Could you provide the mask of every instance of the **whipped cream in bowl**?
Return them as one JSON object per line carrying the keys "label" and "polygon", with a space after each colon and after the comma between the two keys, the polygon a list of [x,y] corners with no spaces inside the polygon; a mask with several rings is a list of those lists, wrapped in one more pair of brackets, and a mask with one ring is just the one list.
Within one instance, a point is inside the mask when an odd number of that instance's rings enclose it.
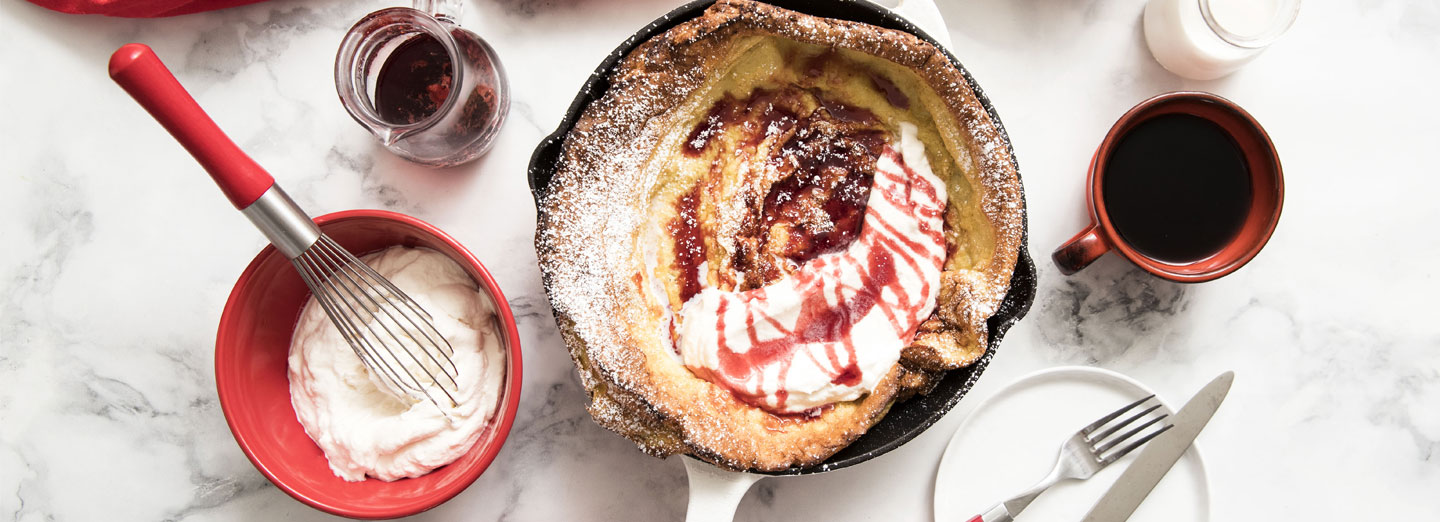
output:
{"label": "whipped cream in bowl", "polygon": [[216,346],[216,380],[221,405],[235,439],[252,463],[277,487],[304,503],[332,514],[360,518],[391,518],[419,513],[452,498],[477,479],[497,456],[511,428],[518,405],[521,380],[520,342],[513,315],[498,285],[472,253],[442,231],[411,216],[379,210],[355,210],[326,215],[315,219],[324,233],[355,254],[380,253],[371,263],[426,309],[455,352],[459,389],[446,382],[458,400],[442,414],[433,404],[394,394],[372,379],[320,310],[305,311],[309,291],[284,256],[267,246],[239,278],[222,315]]}
{"label": "whipped cream in bowl", "polygon": [[300,422],[315,443],[322,448],[334,473],[347,481],[362,481],[368,476],[388,481],[421,476],[460,457],[474,445],[495,414],[504,381],[504,354],[496,327],[494,305],[455,261],[434,250],[396,246],[359,258],[414,299],[429,314],[436,329],[451,349],[450,359],[457,369],[453,384],[436,369],[407,368],[426,388],[445,387],[449,393],[432,392],[439,404],[395,390],[391,384],[365,366],[313,296],[307,302],[294,332],[288,360],[291,401]]}

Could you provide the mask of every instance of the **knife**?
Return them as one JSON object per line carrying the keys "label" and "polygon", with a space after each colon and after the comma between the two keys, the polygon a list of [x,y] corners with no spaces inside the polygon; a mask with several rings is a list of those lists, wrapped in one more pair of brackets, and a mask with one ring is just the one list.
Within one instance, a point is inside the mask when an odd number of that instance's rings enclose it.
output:
{"label": "knife", "polygon": [[1228,371],[1215,378],[1186,403],[1170,420],[1175,426],[1150,442],[1084,518],[1082,522],[1125,522],[1179,458],[1190,446],[1226,397],[1234,378],[1234,371]]}

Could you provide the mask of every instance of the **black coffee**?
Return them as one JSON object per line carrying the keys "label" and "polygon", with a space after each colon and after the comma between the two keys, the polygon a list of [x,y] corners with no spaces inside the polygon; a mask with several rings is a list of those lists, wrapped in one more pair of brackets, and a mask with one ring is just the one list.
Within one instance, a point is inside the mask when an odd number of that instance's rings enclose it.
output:
{"label": "black coffee", "polygon": [[1217,253],[1237,235],[1244,223],[1252,198],[1249,170],[1239,146],[1219,125],[1200,117],[1184,114],[1169,114],[1152,118],[1137,125],[1120,139],[1109,159],[1103,174],[1102,198],[1113,225],[1123,239],[1145,256],[1176,264],[1198,261]]}

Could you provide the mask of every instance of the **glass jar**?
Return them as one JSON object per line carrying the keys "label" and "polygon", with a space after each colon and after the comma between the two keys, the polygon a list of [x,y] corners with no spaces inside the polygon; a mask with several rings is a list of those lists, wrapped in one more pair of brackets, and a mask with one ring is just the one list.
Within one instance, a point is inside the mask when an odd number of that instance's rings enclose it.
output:
{"label": "glass jar", "polygon": [[1232,73],[1256,57],[1290,28],[1298,14],[1301,0],[1150,0],[1146,5],[1143,22],[1147,44],[1158,62],[1168,70],[1183,77],[1198,80],[1216,79]]}
{"label": "glass jar", "polygon": [[335,82],[341,103],[355,120],[374,134],[388,150],[410,161],[434,167],[448,167],[471,161],[488,151],[505,120],[509,110],[508,86],[504,70],[493,49],[481,38],[458,25],[459,0],[415,0],[414,8],[396,7],[372,12],[354,25],[344,37],[335,61]]}

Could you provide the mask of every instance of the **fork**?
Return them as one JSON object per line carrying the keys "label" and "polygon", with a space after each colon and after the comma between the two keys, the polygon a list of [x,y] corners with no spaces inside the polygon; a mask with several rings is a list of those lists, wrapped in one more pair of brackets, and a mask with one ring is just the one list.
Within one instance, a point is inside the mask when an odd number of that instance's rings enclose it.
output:
{"label": "fork", "polygon": [[1174,426],[1168,423],[1158,430],[1151,432],[1123,447],[1115,447],[1169,416],[1163,413],[1121,434],[1116,433],[1160,407],[1158,402],[1112,426],[1101,430],[1109,423],[1155,398],[1151,395],[1123,407],[1082,428],[1062,444],[1055,466],[1046,477],[1030,488],[1010,499],[997,504],[982,514],[971,518],[966,522],[1009,522],[1043,492],[1062,480],[1084,480]]}

